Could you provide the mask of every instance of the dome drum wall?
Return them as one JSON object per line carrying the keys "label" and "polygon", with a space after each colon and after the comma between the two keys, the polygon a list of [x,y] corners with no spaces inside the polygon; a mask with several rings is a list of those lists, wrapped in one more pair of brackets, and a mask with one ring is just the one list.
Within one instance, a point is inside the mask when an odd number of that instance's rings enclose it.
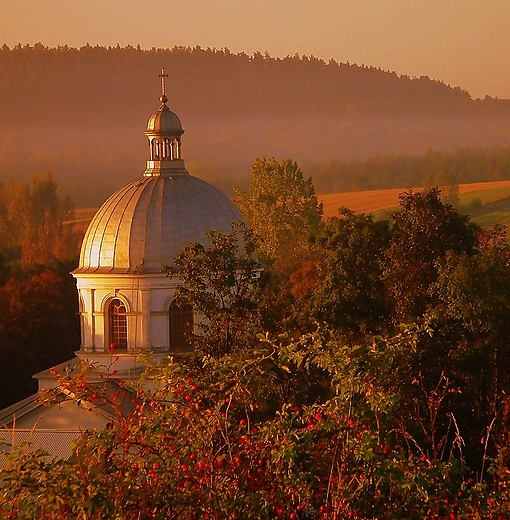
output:
{"label": "dome drum wall", "polygon": [[[174,298],[175,289],[180,284],[179,280],[168,278],[164,273],[136,277],[117,275],[82,275],[77,278],[81,306],[80,311],[82,326],[82,344],[79,356],[89,360],[101,355],[131,354],[135,356],[143,352],[168,353],[170,348],[169,307]],[[108,308],[113,299],[122,301],[126,310],[127,340],[127,348],[121,349],[114,348],[110,353],[111,340],[109,331]]]}
{"label": "dome drum wall", "polygon": [[151,176],[166,175],[171,176],[189,174],[185,168],[183,159],[174,159],[172,160],[148,160],[146,169],[143,175],[146,176]]}

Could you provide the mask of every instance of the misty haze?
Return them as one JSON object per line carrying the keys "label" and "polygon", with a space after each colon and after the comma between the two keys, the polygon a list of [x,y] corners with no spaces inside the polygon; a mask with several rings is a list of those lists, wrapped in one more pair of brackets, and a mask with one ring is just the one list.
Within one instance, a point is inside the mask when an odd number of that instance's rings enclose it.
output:
{"label": "misty haze", "polygon": [[[78,50],[64,46],[54,49],[39,45],[0,49],[0,182],[10,177],[28,181],[34,174],[50,170],[57,179],[61,195],[70,195],[78,207],[98,206],[118,187],[140,175],[145,167],[146,151],[141,134],[158,97],[157,81],[148,81],[164,64],[170,76],[169,107],[178,112],[184,128],[183,155],[190,173],[203,178],[232,196],[232,186],[246,187],[255,157],[291,158],[299,162],[306,174],[313,176],[318,193],[421,185],[424,174],[398,172],[406,155],[424,155],[405,160],[414,164],[434,155],[430,150],[447,150],[453,153],[430,166],[430,170],[466,162],[466,154],[487,156],[499,165],[470,174],[461,165],[455,173],[458,182],[510,178],[510,101],[489,98],[473,100],[467,92],[424,77],[415,79],[374,68],[296,56],[282,59],[197,48],[146,51],[134,48],[109,48],[85,46]],[[379,162],[391,163],[390,171],[384,177],[375,165]]]}

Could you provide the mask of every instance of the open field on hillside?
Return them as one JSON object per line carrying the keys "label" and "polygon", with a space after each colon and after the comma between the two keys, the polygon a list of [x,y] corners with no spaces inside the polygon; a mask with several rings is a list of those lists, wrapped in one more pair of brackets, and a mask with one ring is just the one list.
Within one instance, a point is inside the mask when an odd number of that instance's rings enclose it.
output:
{"label": "open field on hillside", "polygon": [[94,215],[97,211],[98,208],[78,208],[74,210],[75,216],[75,222],[85,219],[89,221],[91,220]]}
{"label": "open field on hillside", "polygon": [[[346,207],[357,212],[374,213],[378,211],[397,207],[399,199],[399,194],[407,190],[401,188],[394,189],[350,192],[332,194],[318,195],[319,200],[323,202],[324,214],[325,217],[337,216],[339,207]],[[510,197],[510,180],[503,181],[484,182],[465,184],[460,184],[460,197],[462,205],[469,206],[478,197],[482,204],[488,204],[499,201]],[[413,188],[419,190],[423,188]]]}
{"label": "open field on hillside", "polygon": [[[472,220],[482,226],[487,226],[497,224],[503,224],[510,227],[510,180],[503,181],[483,182],[459,185],[460,211],[470,216]],[[377,190],[318,195],[319,200],[323,202],[324,217],[336,216],[340,207],[344,206],[357,212],[374,213],[376,219],[386,218],[398,204],[399,194],[407,190],[401,188],[395,189]],[[78,208],[75,212],[75,218],[72,222],[75,231],[83,235],[98,208]],[[418,191],[422,188],[414,188]]]}

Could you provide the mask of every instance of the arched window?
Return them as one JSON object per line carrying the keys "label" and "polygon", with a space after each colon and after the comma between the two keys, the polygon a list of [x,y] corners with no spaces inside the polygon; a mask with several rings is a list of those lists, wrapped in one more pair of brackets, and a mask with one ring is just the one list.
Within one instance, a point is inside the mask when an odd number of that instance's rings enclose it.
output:
{"label": "arched window", "polygon": [[116,298],[111,300],[108,307],[108,316],[109,336],[110,348],[116,349],[127,349],[128,345],[127,336],[127,323],[126,308],[123,302],[119,299]]}
{"label": "arched window", "polygon": [[170,305],[169,312],[170,346],[170,350],[176,352],[183,352],[192,350],[188,336],[192,333],[193,327],[193,311],[191,305],[188,304],[178,305],[175,299]]}

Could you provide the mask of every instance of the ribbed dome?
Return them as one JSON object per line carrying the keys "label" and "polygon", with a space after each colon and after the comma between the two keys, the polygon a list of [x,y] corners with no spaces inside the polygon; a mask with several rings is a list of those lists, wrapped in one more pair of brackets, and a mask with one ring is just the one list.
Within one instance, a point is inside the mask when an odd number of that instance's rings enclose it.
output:
{"label": "ribbed dome", "polygon": [[88,227],[82,246],[79,266],[75,273],[160,273],[163,265],[172,264],[177,253],[191,241],[208,246],[210,242],[205,235],[208,230],[231,232],[231,223],[242,219],[240,212],[228,197],[209,184],[195,177],[186,174],[173,176],[155,176],[143,177],[132,182],[112,195],[98,211]]}
{"label": "ribbed dome", "polygon": [[179,136],[185,132],[182,128],[181,122],[178,116],[168,108],[166,104],[162,104],[158,111],[149,120],[147,126],[147,133],[156,133],[169,134]]}

